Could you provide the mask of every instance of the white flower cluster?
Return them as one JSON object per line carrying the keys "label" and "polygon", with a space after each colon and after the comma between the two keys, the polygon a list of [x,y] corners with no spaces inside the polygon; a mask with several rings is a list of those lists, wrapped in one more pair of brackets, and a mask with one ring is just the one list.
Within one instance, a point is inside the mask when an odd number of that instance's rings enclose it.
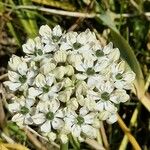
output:
{"label": "white flower cluster", "polygon": [[100,43],[96,38],[95,34],[88,29],[84,32],[79,33],[75,32],[62,32],[62,31],[59,25],[55,26],[52,30],[48,25],[42,25],[39,31],[39,36],[34,39],[30,39],[22,46],[25,53],[25,57],[20,57],[13,55],[9,62],[9,69],[8,74],[9,80],[4,83],[15,95],[8,107],[11,113],[13,113],[12,121],[21,126],[28,125],[35,129],[38,132],[47,137],[50,141],[54,141],[56,138],[61,140],[65,143],[68,139],[68,135],[70,134],[82,141],[85,137],[96,138],[98,130],[100,126],[100,122],[105,120],[109,123],[114,123],[117,119],[117,105],[122,102],[125,102],[130,98],[126,91],[132,88],[132,83],[135,78],[135,74],[129,67],[120,57],[120,53],[118,48],[113,48],[113,44],[111,43],[102,48]]}

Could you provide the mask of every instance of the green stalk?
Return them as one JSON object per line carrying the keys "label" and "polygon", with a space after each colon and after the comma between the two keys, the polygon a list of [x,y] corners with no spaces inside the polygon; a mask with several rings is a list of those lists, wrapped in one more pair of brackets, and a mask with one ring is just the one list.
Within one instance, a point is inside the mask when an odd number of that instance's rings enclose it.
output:
{"label": "green stalk", "polygon": [[8,22],[7,24],[7,28],[8,27],[10,32],[15,39],[15,40],[17,44],[17,45],[21,47],[21,44],[19,39],[17,35],[11,22]]}
{"label": "green stalk", "polygon": [[[38,29],[37,24],[36,22],[34,13],[33,13],[30,11],[26,12],[25,12],[28,18],[28,21],[32,30],[32,32],[36,35],[38,33]],[[32,5],[32,4],[31,0],[22,0],[22,4],[25,5]]]}
{"label": "green stalk", "polygon": [[[16,13],[18,17],[20,22],[25,30],[26,34],[27,32],[28,37],[32,37],[30,38],[35,37],[36,34],[34,33],[30,24],[28,20],[23,18],[25,17],[25,14],[21,11],[20,11],[16,10]],[[9,3],[13,6],[15,7],[16,6],[13,0],[9,0]]]}
{"label": "green stalk", "polygon": [[80,150],[80,144],[77,139],[78,138],[73,137],[71,134],[67,137],[69,137],[69,140],[74,150]]}
{"label": "green stalk", "polygon": [[60,149],[61,150],[68,150],[68,143],[63,144],[62,142]]}

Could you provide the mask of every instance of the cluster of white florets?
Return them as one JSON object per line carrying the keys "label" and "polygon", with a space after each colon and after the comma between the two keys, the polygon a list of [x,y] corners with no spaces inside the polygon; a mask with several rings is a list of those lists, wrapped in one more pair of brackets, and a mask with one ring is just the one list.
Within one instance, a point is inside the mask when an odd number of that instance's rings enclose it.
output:
{"label": "cluster of white florets", "polygon": [[135,78],[135,74],[129,67],[120,57],[120,53],[118,48],[113,48],[113,44],[111,43],[102,48],[100,43],[96,38],[95,34],[88,29],[84,32],[79,33],[75,32],[62,32],[62,31],[59,25],[55,26],[52,30],[48,25],[42,25],[39,31],[39,36],[34,39],[29,39],[26,44],[22,45],[25,57],[20,57],[13,55],[9,62],[9,69],[8,74],[9,80],[4,83],[13,92],[15,96],[11,101],[13,101],[7,106],[12,114],[14,114],[11,120],[21,126],[31,125],[39,133],[45,136],[52,141],[59,138],[65,143],[68,139],[68,135],[71,134],[81,140],[87,137],[92,138],[96,138],[98,130],[100,126],[100,122],[105,120],[109,123],[113,123],[117,121],[117,114],[116,116],[117,109],[116,105],[122,102],[125,102],[130,98],[126,91],[132,88],[132,83]]}

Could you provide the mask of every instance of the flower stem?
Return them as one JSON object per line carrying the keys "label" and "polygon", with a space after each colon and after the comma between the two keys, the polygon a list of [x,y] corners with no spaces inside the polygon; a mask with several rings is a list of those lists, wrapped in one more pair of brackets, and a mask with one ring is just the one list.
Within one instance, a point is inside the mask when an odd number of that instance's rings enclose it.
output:
{"label": "flower stem", "polygon": [[73,137],[70,133],[69,138],[69,140],[72,146],[75,150],[79,150],[80,148],[80,144],[75,137]]}
{"label": "flower stem", "polygon": [[68,143],[64,143],[66,144],[62,143],[60,149],[61,150],[68,150]]}

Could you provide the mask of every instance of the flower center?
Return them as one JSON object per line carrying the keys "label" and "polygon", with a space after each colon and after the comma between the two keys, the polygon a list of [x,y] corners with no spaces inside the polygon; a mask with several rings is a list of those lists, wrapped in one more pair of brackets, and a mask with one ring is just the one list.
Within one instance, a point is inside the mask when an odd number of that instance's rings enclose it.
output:
{"label": "flower center", "polygon": [[119,73],[114,77],[118,80],[121,80],[123,77],[121,73]]}
{"label": "flower center", "polygon": [[110,97],[108,92],[105,92],[101,94],[101,98],[104,100],[109,100]]}
{"label": "flower center", "polygon": [[37,49],[35,52],[36,57],[37,55],[41,55],[39,56],[43,55],[43,53],[41,49]]}
{"label": "flower center", "polygon": [[100,50],[97,50],[96,52],[96,56],[99,57],[100,57],[104,56],[104,52]]}
{"label": "flower center", "polygon": [[54,118],[54,113],[53,112],[49,112],[46,114],[46,118],[49,120],[53,120]]}
{"label": "flower center", "polygon": [[80,43],[76,42],[73,44],[74,49],[79,49],[82,45]]}
{"label": "flower center", "polygon": [[86,75],[91,75],[95,74],[95,70],[92,68],[88,68],[86,72],[88,74]]}
{"label": "flower center", "polygon": [[80,116],[79,116],[75,119],[77,119],[77,124],[80,125],[84,123],[84,118]]}
{"label": "flower center", "polygon": [[45,85],[42,89],[44,93],[48,93],[49,91],[49,86],[47,85]]}
{"label": "flower center", "polygon": [[24,115],[28,113],[29,113],[29,109],[27,107],[23,106],[20,111],[20,113]]}
{"label": "flower center", "polygon": [[21,83],[25,83],[27,79],[25,75],[24,75],[20,77],[19,76],[19,80]]}
{"label": "flower center", "polygon": [[52,39],[54,42],[58,42],[60,38],[59,36],[54,36],[53,34]]}

